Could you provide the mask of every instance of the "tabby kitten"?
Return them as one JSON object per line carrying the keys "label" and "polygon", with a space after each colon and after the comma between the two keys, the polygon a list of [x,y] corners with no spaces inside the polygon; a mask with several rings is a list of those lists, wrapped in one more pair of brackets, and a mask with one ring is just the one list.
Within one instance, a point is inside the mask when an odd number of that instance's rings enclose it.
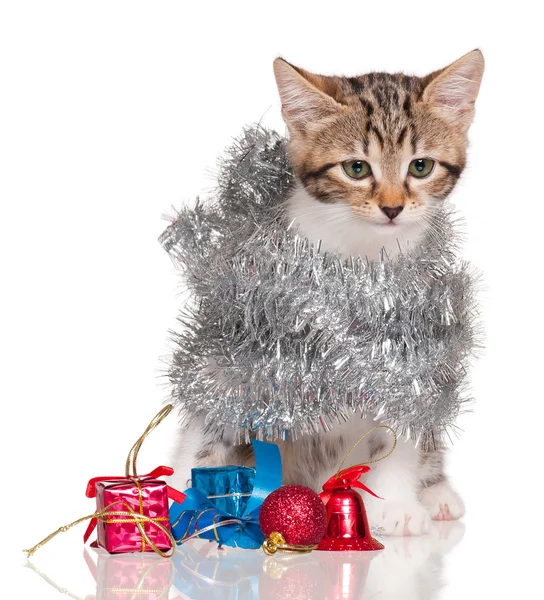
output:
{"label": "tabby kitten", "polygon": [[[432,218],[454,187],[465,166],[468,129],[474,116],[474,106],[484,69],[484,60],[480,50],[474,50],[447,67],[423,77],[383,73],[371,73],[356,77],[326,76],[310,73],[279,58],[273,64],[282,106],[282,113],[290,134],[289,154],[298,182],[286,205],[290,221],[302,235],[313,241],[321,241],[321,249],[373,259],[394,257],[398,252],[416,248],[433,222]],[[442,449],[423,453],[410,441],[402,441],[388,459],[376,464],[366,479],[366,484],[386,500],[377,500],[366,494],[365,500],[370,522],[390,535],[418,535],[428,531],[430,519],[447,520],[460,518],[465,510],[462,501],[449,484],[444,473]],[[350,419],[327,433],[304,437],[294,442],[280,442],[284,472],[284,483],[300,483],[316,489],[337,470],[339,462],[360,436],[376,424],[375,420],[354,414]],[[221,441],[209,439],[205,432],[185,433],[177,454],[185,457],[181,472],[185,478],[193,465],[251,464],[251,449],[245,446],[233,446],[226,433]],[[365,462],[385,452],[392,438],[379,430],[366,438],[350,456],[350,464]]]}

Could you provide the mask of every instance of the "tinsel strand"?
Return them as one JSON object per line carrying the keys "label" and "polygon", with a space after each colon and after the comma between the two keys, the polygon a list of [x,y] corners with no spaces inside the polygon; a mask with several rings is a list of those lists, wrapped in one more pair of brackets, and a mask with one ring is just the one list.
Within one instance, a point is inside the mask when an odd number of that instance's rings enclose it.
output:
{"label": "tinsel strand", "polygon": [[356,257],[346,260],[336,254],[323,252],[289,226],[282,206],[295,182],[287,157],[285,140],[274,132],[252,126],[229,149],[220,166],[217,189],[210,199],[176,213],[160,240],[182,274],[192,298],[179,314],[180,330],[173,334],[174,348],[168,373],[172,386],[172,402],[180,406],[187,420],[204,419],[209,430],[232,430],[237,441],[247,441],[250,437],[283,439],[328,429],[355,411],[374,417],[427,446],[449,429],[468,402],[466,375],[470,359],[480,342],[475,296],[477,280],[470,265],[458,257],[458,220],[449,206],[434,214],[419,249],[374,261]]}

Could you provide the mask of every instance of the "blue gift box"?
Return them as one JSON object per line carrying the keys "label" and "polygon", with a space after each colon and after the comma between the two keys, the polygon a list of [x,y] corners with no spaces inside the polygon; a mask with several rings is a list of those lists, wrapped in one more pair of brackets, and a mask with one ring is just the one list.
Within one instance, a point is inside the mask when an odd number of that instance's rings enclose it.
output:
{"label": "blue gift box", "polygon": [[255,467],[231,466],[224,467],[198,468],[192,469],[191,482],[192,487],[201,491],[214,505],[219,511],[241,518],[246,509],[254,487],[256,471]]}
{"label": "blue gift box", "polygon": [[258,548],[264,540],[258,521],[261,504],[269,493],[281,486],[282,470],[278,445],[252,440],[256,467],[235,466],[196,468],[192,470],[192,487],[184,491],[186,497],[182,504],[174,503],[170,508],[170,519],[173,536],[179,545],[195,537],[215,540],[221,545],[238,546],[244,548]]}

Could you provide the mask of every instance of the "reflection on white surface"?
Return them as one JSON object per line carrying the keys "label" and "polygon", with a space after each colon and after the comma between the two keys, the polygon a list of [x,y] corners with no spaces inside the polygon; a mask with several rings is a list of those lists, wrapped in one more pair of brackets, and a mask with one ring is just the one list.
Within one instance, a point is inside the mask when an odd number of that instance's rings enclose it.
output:
{"label": "reflection on white surface", "polygon": [[283,600],[372,600],[434,600],[439,598],[442,585],[442,558],[463,538],[464,526],[458,522],[436,522],[430,536],[383,539],[385,550],[377,552],[315,552],[300,556],[276,555],[270,558],[259,552],[246,552],[229,548],[219,551],[214,544],[200,542],[180,547],[174,559],[176,574],[174,585],[183,598],[198,600],[258,600],[278,599],[278,593]]}
{"label": "reflection on white surface", "polygon": [[96,584],[95,592],[84,597],[75,595],[69,590],[60,586],[43,572],[38,569],[29,561],[26,566],[33,570],[39,575],[50,585],[64,595],[76,600],[136,600],[168,600],[174,576],[174,566],[172,561],[161,557],[153,553],[108,554],[105,550],[99,549],[89,551],[85,547],[84,552],[84,559]]}
{"label": "reflection on white surface", "polygon": [[[163,559],[151,553],[110,555],[101,550],[85,552],[85,559],[96,583],[96,590],[92,590],[83,600],[127,600],[135,599],[164,600],[168,599],[215,600],[275,600],[279,597],[285,600],[438,600],[444,585],[442,578],[442,558],[463,538],[464,526],[458,522],[436,522],[430,535],[419,537],[397,538],[384,538],[385,550],[376,552],[314,552],[300,556],[276,555],[268,558],[262,551],[249,551],[230,548],[218,549],[215,543],[201,540],[190,542],[179,548],[172,559]],[[44,580],[66,596],[79,600],[83,599],[62,588],[28,563]]]}

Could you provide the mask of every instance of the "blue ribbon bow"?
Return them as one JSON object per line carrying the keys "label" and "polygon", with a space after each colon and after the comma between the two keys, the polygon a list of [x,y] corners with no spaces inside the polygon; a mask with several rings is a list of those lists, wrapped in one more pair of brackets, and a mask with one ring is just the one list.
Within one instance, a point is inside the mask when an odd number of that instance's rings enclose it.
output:
{"label": "blue ribbon bow", "polygon": [[[259,548],[265,539],[258,522],[260,509],[264,500],[271,492],[280,487],[282,478],[281,459],[278,446],[274,444],[252,440],[256,466],[256,470],[253,490],[242,515],[230,514],[220,510],[198,488],[189,488],[184,491],[186,497],[182,504],[174,502],[170,508],[170,521],[174,538],[179,545],[194,537],[215,540],[221,545],[235,546],[251,549]],[[213,473],[214,467],[208,470]]]}

